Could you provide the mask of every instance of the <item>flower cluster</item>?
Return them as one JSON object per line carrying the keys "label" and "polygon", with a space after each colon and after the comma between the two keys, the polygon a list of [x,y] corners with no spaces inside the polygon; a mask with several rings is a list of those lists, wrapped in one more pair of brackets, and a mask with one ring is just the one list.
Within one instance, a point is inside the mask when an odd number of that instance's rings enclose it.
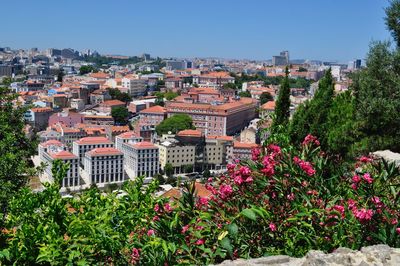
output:
{"label": "flower cluster", "polygon": [[320,145],[320,143],[318,139],[314,136],[310,134],[308,134],[305,138],[302,143],[303,146],[306,146],[310,144],[310,143],[315,145],[318,146]]}
{"label": "flower cluster", "polygon": [[301,160],[301,159],[296,156],[293,159],[294,163],[300,166],[301,169],[309,176],[313,176],[316,172],[311,163],[306,161]]}

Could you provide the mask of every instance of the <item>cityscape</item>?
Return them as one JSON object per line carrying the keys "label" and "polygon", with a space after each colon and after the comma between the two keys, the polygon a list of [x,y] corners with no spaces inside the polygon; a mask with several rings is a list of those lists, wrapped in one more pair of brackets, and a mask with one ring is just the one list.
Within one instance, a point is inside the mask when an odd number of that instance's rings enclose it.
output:
{"label": "cityscape", "polygon": [[[393,0],[378,4],[381,10],[374,12],[378,3],[349,3],[349,10],[360,9],[360,18],[369,13],[376,28],[365,24],[371,31],[357,30],[352,34],[338,27],[331,32],[342,31],[330,48],[332,53],[317,57],[327,35],[317,35],[334,21],[331,17],[316,22],[308,17],[298,21],[304,39],[309,38],[316,46],[293,37],[293,43],[282,41],[278,47],[276,39],[288,40],[283,32],[295,35],[298,29],[285,29],[273,35],[274,29],[267,28],[268,39],[259,31],[264,24],[254,26],[260,34],[251,36],[251,42],[269,43],[268,51],[260,55],[257,47],[244,47],[241,39],[227,46],[212,29],[197,28],[198,42],[204,42],[204,49],[192,42],[194,34],[183,21],[168,16],[164,30],[151,24],[165,22],[164,11],[180,10],[184,7],[173,3],[167,8],[160,2],[152,11],[154,21],[138,24],[136,45],[132,41],[132,52],[123,53],[127,46],[131,21],[119,24],[114,33],[125,30],[125,41],[115,38],[108,25],[104,26],[104,43],[98,42],[95,47],[89,36],[96,38],[96,25],[80,38],[82,28],[65,27],[66,20],[59,22],[59,31],[53,37],[34,37],[27,42],[12,47],[18,41],[3,39],[0,43],[0,265],[400,265],[400,75],[398,59],[400,48],[400,1]],[[252,22],[259,20],[259,10],[254,10],[254,17],[232,19],[221,13],[217,19],[238,30],[237,38],[246,38],[239,22],[253,34]],[[100,1],[85,18],[80,18],[87,2],[76,11],[76,22],[94,25],[106,8],[116,8]],[[198,8],[205,20],[192,19],[191,24],[206,27],[215,22],[214,10],[207,15],[203,6]],[[147,48],[140,41],[141,35],[154,31],[166,42],[149,42]],[[315,2],[314,7],[325,15],[339,7]],[[309,16],[311,2],[300,6],[297,2],[292,9]],[[231,3],[230,12],[248,11],[248,5]],[[259,3],[264,7],[287,8],[288,3]],[[174,49],[169,38],[175,38],[179,27],[181,39]],[[272,27],[279,14],[270,14],[268,26]],[[56,44],[66,36],[74,40],[62,46]],[[296,26],[293,18],[281,25]],[[7,28],[4,36],[19,35]],[[110,18],[116,26],[119,19],[114,13]],[[43,26],[43,31],[52,30],[53,24]],[[360,22],[354,17],[353,27],[358,27]],[[237,48],[237,58],[229,52]],[[215,8],[228,4],[215,2]],[[76,40],[70,34],[74,29],[77,34]],[[20,9],[32,8],[31,2]],[[136,24],[143,14],[133,18]],[[376,31],[379,25],[386,32]],[[59,13],[68,12],[70,5]],[[345,41],[348,50],[341,48]],[[162,34],[170,31],[168,38]]]}

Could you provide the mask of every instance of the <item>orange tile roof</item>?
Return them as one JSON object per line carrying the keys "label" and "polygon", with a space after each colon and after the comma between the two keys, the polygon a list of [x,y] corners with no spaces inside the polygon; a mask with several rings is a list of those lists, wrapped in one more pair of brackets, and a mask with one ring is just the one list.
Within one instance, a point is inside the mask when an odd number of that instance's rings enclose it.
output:
{"label": "orange tile roof", "polygon": [[114,106],[121,105],[125,105],[125,103],[119,100],[107,100],[109,101],[105,101],[99,105],[103,106]]}
{"label": "orange tile roof", "polygon": [[202,132],[198,130],[194,130],[188,129],[187,130],[183,130],[178,132],[177,135],[180,136],[189,136],[200,137],[202,136]]}
{"label": "orange tile roof", "polygon": [[51,108],[47,107],[41,107],[37,108],[32,108],[31,111],[34,112],[51,112],[52,110]]}
{"label": "orange tile roof", "polygon": [[121,132],[125,132],[129,131],[129,126],[113,126],[112,125],[111,130],[114,133]]}
{"label": "orange tile roof", "polygon": [[82,138],[77,141],[76,142],[76,143],[82,145],[95,144],[99,144],[108,143],[106,144],[113,143],[110,140],[105,137],[84,137],[86,138]]}
{"label": "orange tile roof", "polygon": [[213,88],[206,87],[204,88],[192,88],[189,92],[189,94],[220,94],[217,90]]}
{"label": "orange tile roof", "polygon": [[[212,193],[204,187],[206,186],[198,182],[195,182],[195,192],[198,197],[206,198],[210,198],[212,195]],[[178,188],[173,188],[171,189],[162,195],[162,197],[167,198],[174,199],[178,199],[180,198],[182,194],[180,189]]]}
{"label": "orange tile roof", "polygon": [[123,155],[123,153],[115,148],[96,148],[86,153],[89,154],[91,157],[96,156],[113,155]]}
{"label": "orange tile roof", "polygon": [[68,151],[58,151],[60,152],[53,153],[49,153],[50,156],[54,159],[77,159],[78,157],[70,152]]}
{"label": "orange tile roof", "polygon": [[252,143],[247,143],[235,141],[233,147],[235,148],[248,149],[252,149],[260,146],[258,145],[260,144]]}
{"label": "orange tile roof", "polygon": [[129,132],[125,132],[117,136],[117,137],[125,139],[128,139],[134,137],[139,137],[139,134],[137,132],[133,131],[127,131]]}
{"label": "orange tile roof", "polygon": [[139,149],[147,149],[151,148],[152,149],[157,148],[153,143],[145,141],[136,143],[132,144],[129,144],[133,147]]}
{"label": "orange tile roof", "polygon": [[154,105],[154,106],[147,108],[139,112],[141,113],[145,113],[160,114],[164,114],[168,111],[165,110],[167,109],[163,107],[158,105]]}
{"label": "orange tile roof", "polygon": [[276,105],[275,101],[269,101],[267,102],[261,106],[261,109],[266,110],[275,110],[275,105]]}
{"label": "orange tile roof", "polygon": [[227,136],[225,135],[223,136],[209,135],[205,138],[210,139],[215,139],[220,140],[233,141],[233,136]]}
{"label": "orange tile roof", "polygon": [[91,73],[89,76],[93,78],[97,78],[102,79],[109,78],[109,74],[107,74],[103,72],[99,72],[95,73]]}
{"label": "orange tile roof", "polygon": [[84,115],[85,118],[107,118],[112,119],[112,116],[108,116],[96,115]]}
{"label": "orange tile roof", "polygon": [[46,147],[50,145],[56,145],[61,146],[63,145],[60,141],[56,140],[49,140],[47,141],[39,144],[42,146]]}

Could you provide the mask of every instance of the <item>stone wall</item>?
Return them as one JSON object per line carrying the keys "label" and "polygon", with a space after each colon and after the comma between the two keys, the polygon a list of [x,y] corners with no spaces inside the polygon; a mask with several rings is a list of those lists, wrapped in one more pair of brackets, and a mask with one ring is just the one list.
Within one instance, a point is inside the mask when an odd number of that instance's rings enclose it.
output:
{"label": "stone wall", "polygon": [[400,248],[395,249],[385,245],[376,245],[362,248],[361,251],[356,251],[346,248],[339,248],[332,253],[327,254],[321,251],[310,251],[304,258],[292,258],[288,256],[278,255],[280,256],[273,256],[247,260],[239,259],[234,261],[226,260],[218,266],[226,266],[230,265],[237,266],[260,266],[264,265],[275,266],[279,265],[294,266],[336,266],[343,265],[348,266],[352,265],[363,266],[400,266]]}

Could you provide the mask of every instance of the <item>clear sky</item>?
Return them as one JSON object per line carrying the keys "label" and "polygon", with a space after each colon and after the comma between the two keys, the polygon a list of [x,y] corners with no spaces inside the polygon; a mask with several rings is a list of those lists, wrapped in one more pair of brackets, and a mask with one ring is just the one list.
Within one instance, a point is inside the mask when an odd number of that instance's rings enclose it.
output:
{"label": "clear sky", "polygon": [[292,59],[314,59],[347,61],[356,58],[364,58],[371,40],[387,40],[390,36],[384,23],[384,7],[388,5],[387,0],[195,0],[107,0],[69,0],[65,1],[53,0],[16,0],[1,2],[0,47],[25,48],[37,47],[41,49],[52,47],[56,48],[95,49],[101,53],[131,55],[136,55],[146,52],[153,56],[170,57],[212,57],[260,59],[267,59],[283,50],[289,50]]}

